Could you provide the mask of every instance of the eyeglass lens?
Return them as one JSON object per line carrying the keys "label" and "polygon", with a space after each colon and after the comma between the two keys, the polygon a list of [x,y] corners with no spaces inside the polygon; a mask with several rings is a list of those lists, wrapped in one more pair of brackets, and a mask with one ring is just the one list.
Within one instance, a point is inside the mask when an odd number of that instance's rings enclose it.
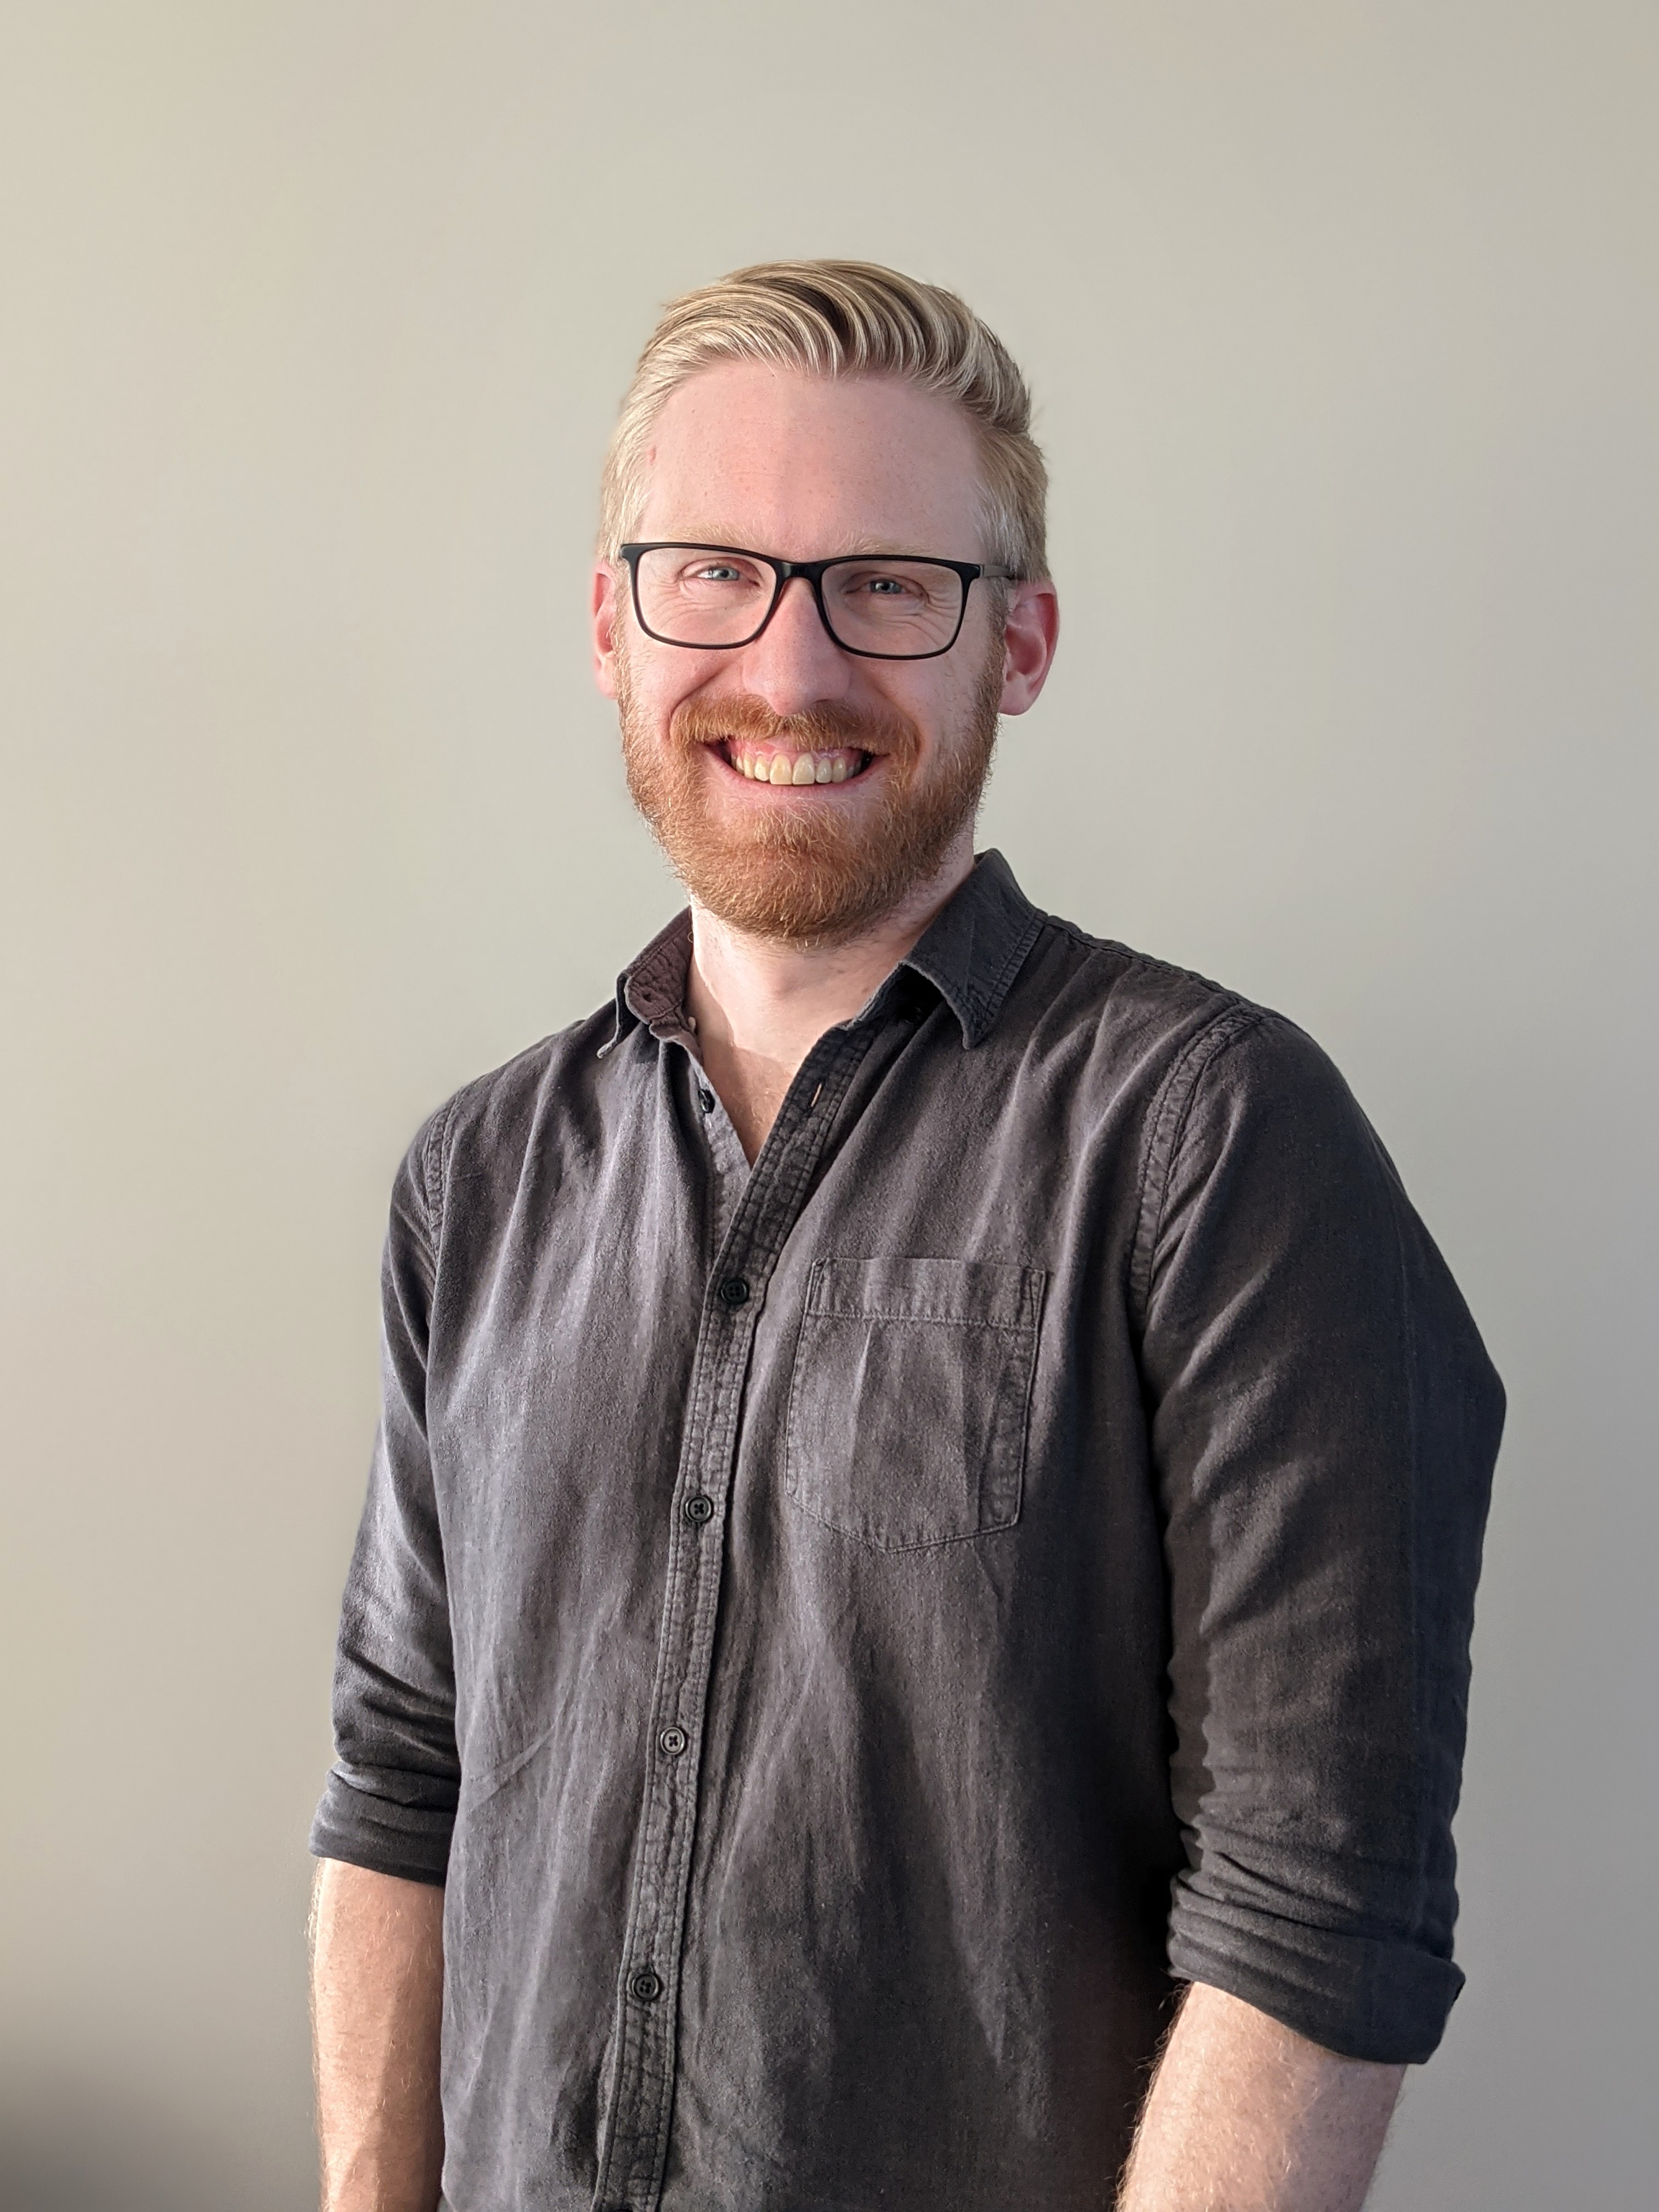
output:
{"label": "eyeglass lens", "polygon": [[[834,562],[822,575],[823,603],[831,635],[848,649],[896,657],[924,656],[951,644],[962,617],[965,584],[954,570],[934,562],[872,556]],[[764,622],[777,587],[775,572],[764,562],[740,553],[665,547],[648,549],[637,558],[639,611],[647,629],[672,643],[712,647],[747,642]]]}

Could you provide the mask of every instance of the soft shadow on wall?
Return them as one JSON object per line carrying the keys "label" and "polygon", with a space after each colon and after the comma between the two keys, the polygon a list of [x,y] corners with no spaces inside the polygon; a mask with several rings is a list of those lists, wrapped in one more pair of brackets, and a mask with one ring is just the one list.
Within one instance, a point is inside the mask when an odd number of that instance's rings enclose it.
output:
{"label": "soft shadow on wall", "polygon": [[107,2085],[61,2080],[48,2084],[23,2104],[13,2093],[0,2109],[0,2204],[6,2212],[288,2212],[312,2199],[308,2179],[296,2197],[295,2173],[254,2171],[246,2154],[211,2131],[161,2118],[152,2109],[112,2095]]}

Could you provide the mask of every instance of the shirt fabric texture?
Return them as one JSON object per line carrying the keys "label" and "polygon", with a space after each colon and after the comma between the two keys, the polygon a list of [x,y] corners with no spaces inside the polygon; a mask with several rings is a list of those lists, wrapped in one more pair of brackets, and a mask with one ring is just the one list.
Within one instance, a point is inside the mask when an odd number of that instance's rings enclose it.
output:
{"label": "shirt fabric texture", "polygon": [[1038,912],[989,854],[858,1016],[827,1031],[803,1062],[751,1171],[702,1068],[684,1007],[690,924],[681,914],[627,971],[610,1006],[461,1091],[419,1133],[397,1178],[384,1266],[384,1412],[343,1607],[334,1703],[337,1757],[312,1835],[317,1853],[445,1887],[445,2202],[463,2212],[848,2212],[1104,2208],[1179,1982],[1213,1984],[1339,2053],[1392,2063],[1427,2057],[1457,1991],[1452,1820],[1463,1748],[1473,1599],[1504,1396],[1460,1295],[1342,1079],[1304,1033],[1231,992]]}

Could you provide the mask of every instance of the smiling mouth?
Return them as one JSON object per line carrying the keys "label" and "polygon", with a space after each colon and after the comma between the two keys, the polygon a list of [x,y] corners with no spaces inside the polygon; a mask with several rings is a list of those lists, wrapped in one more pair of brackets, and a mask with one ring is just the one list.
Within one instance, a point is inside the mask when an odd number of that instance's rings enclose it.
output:
{"label": "smiling mouth", "polygon": [[826,750],[801,750],[729,738],[718,740],[713,748],[728,766],[747,780],[775,787],[798,788],[843,783],[862,775],[876,756],[860,748],[840,748]]}

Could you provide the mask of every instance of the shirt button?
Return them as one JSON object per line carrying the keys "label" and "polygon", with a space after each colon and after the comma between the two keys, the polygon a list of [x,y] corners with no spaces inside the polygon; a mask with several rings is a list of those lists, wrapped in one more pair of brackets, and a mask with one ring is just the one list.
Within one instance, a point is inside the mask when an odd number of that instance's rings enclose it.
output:
{"label": "shirt button", "polygon": [[713,1498],[705,1493],[697,1492],[687,1497],[683,1509],[686,1517],[695,1522],[706,1522],[712,1516],[714,1509]]}
{"label": "shirt button", "polygon": [[701,1109],[705,1115],[712,1112],[715,1104],[714,1096],[711,1090],[704,1087],[698,1090],[698,1103]]}
{"label": "shirt button", "polygon": [[725,1279],[719,1285],[718,1295],[722,1304],[731,1310],[738,1309],[747,1302],[750,1295],[749,1284],[744,1278],[735,1276]]}
{"label": "shirt button", "polygon": [[629,1987],[633,1996],[641,2002],[653,2002],[662,1995],[664,1984],[654,1971],[647,1968],[635,1973],[630,1979]]}
{"label": "shirt button", "polygon": [[689,1741],[687,1733],[678,1726],[670,1726],[659,1732],[659,1741],[662,1752],[672,1756],[678,1756],[686,1750]]}

